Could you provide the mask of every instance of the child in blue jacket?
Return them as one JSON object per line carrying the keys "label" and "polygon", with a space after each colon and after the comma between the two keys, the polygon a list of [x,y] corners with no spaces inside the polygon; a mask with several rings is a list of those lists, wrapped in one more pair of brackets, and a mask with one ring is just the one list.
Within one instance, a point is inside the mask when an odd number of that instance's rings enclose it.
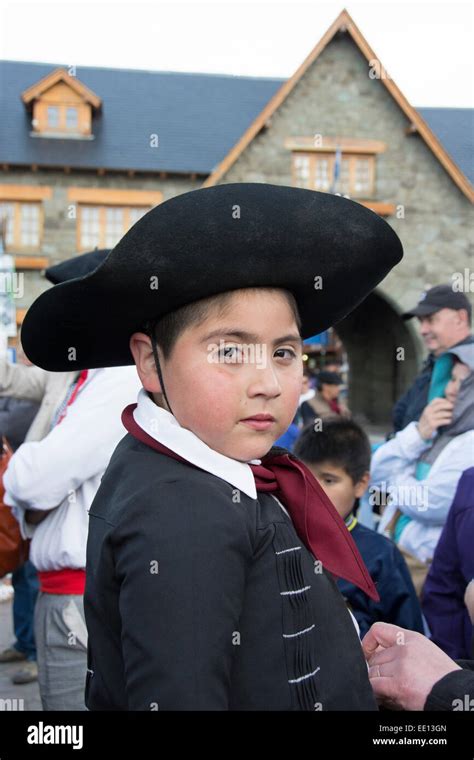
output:
{"label": "child in blue jacket", "polygon": [[424,632],[420,607],[407,565],[401,553],[391,540],[360,524],[356,516],[358,501],[366,491],[369,481],[371,449],[369,441],[363,430],[352,420],[336,419],[323,422],[322,430],[318,430],[311,424],[304,429],[295,445],[294,452],[311,470],[345,522],[376,585],[380,596],[380,602],[375,602],[353,584],[341,578],[337,583],[359,625],[362,638],[374,622],[383,621],[422,633]]}

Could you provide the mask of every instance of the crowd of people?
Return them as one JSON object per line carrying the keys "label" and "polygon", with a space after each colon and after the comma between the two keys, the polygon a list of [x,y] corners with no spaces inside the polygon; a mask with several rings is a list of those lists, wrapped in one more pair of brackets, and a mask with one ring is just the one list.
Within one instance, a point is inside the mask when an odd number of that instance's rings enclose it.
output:
{"label": "crowd of people", "polygon": [[[0,655],[0,663],[19,663],[13,679],[18,685],[38,679],[43,710],[144,709],[151,697],[147,667],[163,688],[157,702],[171,703],[195,648],[211,661],[209,672],[219,672],[218,654],[226,649],[220,615],[201,594],[200,580],[190,581],[186,562],[193,562],[196,542],[207,555],[210,569],[201,574],[231,618],[230,629],[252,639],[251,612],[238,601],[241,568],[236,555],[248,561],[248,536],[231,537],[215,515],[208,534],[197,537],[194,508],[204,523],[206,499],[224,499],[216,485],[203,483],[194,472],[216,473],[245,499],[260,499],[260,538],[272,524],[275,553],[279,559],[279,583],[298,582],[302,587],[279,595],[304,593],[309,564],[296,542],[298,519],[283,499],[283,474],[272,470],[278,483],[277,515],[265,520],[276,500],[265,496],[265,459],[257,448],[245,457],[194,432],[203,428],[178,425],[169,400],[178,406],[179,390],[166,393],[152,335],[145,330],[132,338],[133,365],[51,372],[36,366],[19,350],[16,363],[8,361],[5,340],[0,358],[1,433],[15,450],[4,476],[5,502],[18,521],[22,537],[31,539],[29,560],[13,571],[15,640]],[[341,560],[335,596],[330,573],[321,573],[319,592],[328,610],[327,619],[337,618],[337,632],[315,633],[315,648],[329,653],[332,638],[351,650],[355,630],[361,641],[361,660],[347,657],[341,665],[353,670],[360,698],[352,702],[332,693],[322,674],[327,704],[348,709],[373,709],[360,663],[367,663],[370,682],[377,703],[401,709],[452,709],[457,697],[473,692],[474,551],[474,347],[469,300],[446,284],[430,289],[405,319],[416,318],[429,355],[418,377],[394,407],[393,426],[383,441],[374,444],[339,392],[344,383],[337,363],[329,363],[315,376],[306,367],[296,396],[297,408],[274,445],[292,454],[292,462],[300,463],[322,514],[330,499],[333,525],[345,526],[345,552],[355,546],[363,561],[355,572],[348,559]],[[284,610],[286,662],[307,658],[315,673],[295,674],[299,709],[306,709],[318,695],[304,680],[320,670],[309,649],[297,649],[314,626],[302,601],[299,606],[290,597]],[[269,679],[253,703],[248,691],[261,643],[256,637],[252,655],[239,654],[230,709],[283,709]],[[143,485],[153,467],[166,471],[154,488],[169,495],[171,509],[160,512],[169,532],[166,543],[156,538],[157,554],[147,539],[155,529]],[[45,274],[52,284],[65,283],[101,268],[110,251],[94,251],[51,267]],[[181,694],[177,709],[223,708],[222,684],[203,667],[203,703]],[[141,479],[127,481],[123,462],[140,462],[155,447],[170,466],[148,464]],[[151,572],[134,583],[134,563],[139,562],[140,547],[146,562],[156,560],[168,589],[158,588]],[[203,611],[197,630],[186,631],[186,609],[199,602]],[[166,664],[147,649],[146,630],[161,638]],[[258,574],[253,578],[256,610],[275,585],[259,586]],[[177,481],[190,496],[186,505],[174,503],[171,486]],[[149,588],[149,607],[138,606],[137,587]],[[227,541],[222,569],[217,544],[221,528]],[[190,533],[191,551],[173,522],[183,512],[181,531]],[[343,551],[328,527],[328,545],[334,546],[334,556]],[[361,502],[371,506],[371,525],[362,519]],[[190,585],[197,601],[181,596],[182,586]],[[168,572],[167,562],[179,564],[178,580]],[[251,464],[256,481],[248,482],[244,462]],[[340,599],[351,612],[342,625]],[[171,323],[161,328],[176,339],[176,327]],[[194,377],[187,396],[201,392]],[[266,420],[245,419],[260,431]],[[190,380],[185,366],[175,382]],[[233,517],[236,531],[240,531],[239,515]],[[89,600],[89,614],[84,608],[84,593]],[[407,692],[407,668],[413,685]],[[125,515],[132,502],[136,513]],[[272,669],[279,671],[277,654]]]}

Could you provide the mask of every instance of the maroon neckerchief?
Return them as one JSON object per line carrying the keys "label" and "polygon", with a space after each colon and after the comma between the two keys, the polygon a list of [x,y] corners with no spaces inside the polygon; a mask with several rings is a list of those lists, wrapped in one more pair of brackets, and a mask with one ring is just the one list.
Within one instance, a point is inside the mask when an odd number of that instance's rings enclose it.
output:
{"label": "maroon neckerchief", "polygon": [[[376,602],[381,600],[353,539],[344,522],[318,482],[309,469],[291,453],[270,452],[262,458],[262,465],[249,464],[254,474],[257,491],[273,493],[284,505],[291,516],[297,534],[316,559],[320,560],[323,566],[337,577],[343,578],[357,586]],[[148,446],[166,455],[196,468],[201,469],[154,439],[142,429],[134,419],[133,412],[138,404],[131,404],[122,411],[122,422],[130,434]]]}

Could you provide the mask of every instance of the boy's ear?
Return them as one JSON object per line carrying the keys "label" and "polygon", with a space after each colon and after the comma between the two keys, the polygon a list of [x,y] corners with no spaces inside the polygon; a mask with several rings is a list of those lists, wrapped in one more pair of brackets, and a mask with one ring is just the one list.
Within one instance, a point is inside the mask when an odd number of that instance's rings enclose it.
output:
{"label": "boy's ear", "polygon": [[361,479],[355,484],[355,490],[354,494],[356,498],[361,498],[366,491],[370,481],[370,472],[368,471],[363,474]]}
{"label": "boy's ear", "polygon": [[142,332],[136,332],[131,336],[129,346],[135,362],[138,374],[144,388],[153,393],[161,393],[161,388],[154,360],[150,337]]}

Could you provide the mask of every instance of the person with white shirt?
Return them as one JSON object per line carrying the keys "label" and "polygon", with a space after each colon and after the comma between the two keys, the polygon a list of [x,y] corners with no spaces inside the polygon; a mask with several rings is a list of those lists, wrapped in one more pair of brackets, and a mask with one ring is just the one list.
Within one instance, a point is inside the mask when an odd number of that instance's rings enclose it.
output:
{"label": "person with white shirt", "polygon": [[12,457],[4,476],[5,500],[19,521],[22,537],[31,538],[30,559],[38,571],[40,587],[35,609],[35,626],[40,694],[44,710],[84,710],[84,687],[86,672],[87,631],[85,626],[83,606],[89,509],[114,448],[125,433],[120,417],[123,407],[136,397],[140,384],[134,367],[90,370],[65,415],[41,441],[24,443]]}
{"label": "person with white shirt", "polygon": [[434,398],[425,408],[418,422],[411,422],[392,439],[377,449],[372,458],[370,492],[373,496],[377,490],[389,498],[378,527],[379,532],[393,538],[404,555],[410,569],[416,590],[420,593],[463,471],[472,466],[474,454],[474,344],[458,346],[450,351],[453,356],[451,378],[446,387],[444,397]]}
{"label": "person with white shirt", "polygon": [[[42,440],[50,432],[54,413],[78,378],[79,372],[73,368],[63,372],[52,372],[33,365],[24,354],[21,343],[21,332],[17,349],[17,360],[14,364],[8,359],[8,339],[5,331],[0,330],[0,396],[5,400],[15,399],[19,403],[35,403],[36,413],[21,443]],[[36,571],[30,560],[13,570],[12,583],[14,593],[13,616],[13,626],[16,640],[8,647],[0,652],[0,663],[22,662],[18,671],[12,674],[12,683],[28,683],[38,678],[38,673],[34,635],[34,612],[38,588],[38,581]],[[103,250],[83,254],[50,266],[44,272],[45,279],[53,284],[86,274],[94,269],[106,256],[109,251]],[[6,436],[10,444],[14,443]]]}
{"label": "person with white shirt", "polygon": [[[131,367],[104,368],[79,371],[71,367],[63,372],[46,372],[38,367],[11,367],[1,365],[2,387],[16,386],[18,393],[30,394],[36,392],[44,394],[41,410],[25,443],[16,450],[4,475],[5,501],[19,522],[22,536],[31,539],[30,560],[38,571],[40,589],[34,612],[34,627],[37,651],[39,687],[44,710],[84,710],[84,686],[86,670],[87,632],[84,620],[83,599],[85,576],[88,511],[114,448],[125,432],[120,420],[122,408],[136,397],[140,384],[136,371]],[[106,258],[110,251],[102,250],[75,256],[51,267],[44,273],[54,285],[92,273]]]}

